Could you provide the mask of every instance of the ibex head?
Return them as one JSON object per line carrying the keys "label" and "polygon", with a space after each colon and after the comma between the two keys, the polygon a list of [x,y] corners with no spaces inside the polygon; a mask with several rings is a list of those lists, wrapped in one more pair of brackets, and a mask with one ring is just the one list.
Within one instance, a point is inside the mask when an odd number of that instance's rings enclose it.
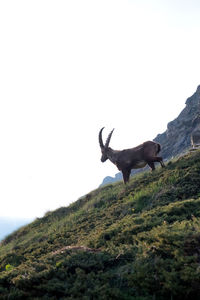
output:
{"label": "ibex head", "polygon": [[102,154],[101,158],[101,162],[105,162],[108,158],[108,149],[111,137],[114,130],[114,129],[112,130],[108,136],[107,140],[106,141],[105,145],[104,146],[102,136],[102,132],[104,128],[104,127],[100,130],[99,135],[99,142]]}

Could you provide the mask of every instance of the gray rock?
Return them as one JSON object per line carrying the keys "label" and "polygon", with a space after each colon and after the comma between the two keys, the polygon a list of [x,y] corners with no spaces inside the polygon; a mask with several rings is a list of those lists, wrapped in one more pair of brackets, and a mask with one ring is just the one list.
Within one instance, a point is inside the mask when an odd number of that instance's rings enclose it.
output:
{"label": "gray rock", "polygon": [[176,119],[168,123],[166,131],[162,134],[157,135],[154,141],[160,142],[162,149],[161,154],[164,159],[169,159],[174,156],[177,156],[191,147],[191,135],[197,128],[200,124],[200,118],[197,117],[200,116],[200,86],[198,86],[197,91],[190,97],[186,101],[186,106],[179,115]]}

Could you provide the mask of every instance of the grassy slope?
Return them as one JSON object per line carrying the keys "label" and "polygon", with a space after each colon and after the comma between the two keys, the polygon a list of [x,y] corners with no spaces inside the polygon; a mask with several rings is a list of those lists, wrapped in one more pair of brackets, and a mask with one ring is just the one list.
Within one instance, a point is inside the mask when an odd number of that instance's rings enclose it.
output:
{"label": "grassy slope", "polygon": [[[153,173],[147,172],[132,179],[126,187],[121,183],[105,186],[90,193],[68,207],[64,207],[50,213],[17,231],[5,239],[0,247],[0,299],[135,299],[139,300],[156,299],[200,299],[200,152],[195,152],[179,159],[175,162],[169,163],[165,169],[158,169]],[[69,246],[85,246],[86,248],[65,248]]]}

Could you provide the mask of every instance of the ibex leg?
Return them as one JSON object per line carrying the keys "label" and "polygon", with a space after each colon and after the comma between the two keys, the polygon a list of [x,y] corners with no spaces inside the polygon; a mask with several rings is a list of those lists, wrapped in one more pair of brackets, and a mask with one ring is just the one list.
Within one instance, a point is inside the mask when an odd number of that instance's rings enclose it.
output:
{"label": "ibex leg", "polygon": [[160,163],[162,167],[165,167],[165,165],[161,157]]}
{"label": "ibex leg", "polygon": [[131,171],[132,170],[123,169],[122,171],[124,183],[126,184],[129,180],[130,175]]}
{"label": "ibex leg", "polygon": [[152,169],[153,172],[155,170],[155,166],[153,162],[148,162],[149,167]]}
{"label": "ibex leg", "polygon": [[155,169],[154,162],[159,162],[160,163],[162,167],[166,167],[165,166],[163,162],[162,157],[151,157],[150,159],[149,157],[147,164],[148,162],[148,164],[152,169],[153,171]]}
{"label": "ibex leg", "polygon": [[162,157],[156,157],[156,160],[155,161],[160,163],[162,167],[165,167]]}

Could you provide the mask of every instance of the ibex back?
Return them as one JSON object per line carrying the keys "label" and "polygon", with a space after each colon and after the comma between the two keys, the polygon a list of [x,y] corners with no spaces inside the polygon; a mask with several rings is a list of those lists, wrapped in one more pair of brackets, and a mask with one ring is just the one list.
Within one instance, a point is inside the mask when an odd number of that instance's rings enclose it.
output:
{"label": "ibex back", "polygon": [[109,134],[105,144],[103,143],[102,134],[104,127],[99,131],[99,142],[102,154],[101,161],[104,162],[108,159],[114,164],[116,165],[118,169],[122,172],[123,176],[124,183],[126,184],[129,180],[132,169],[143,168],[148,164],[153,171],[155,168],[154,162],[159,162],[163,168],[164,166],[162,157],[157,156],[161,149],[160,144],[152,141],[148,141],[136,147],[129,149],[121,150],[114,150],[109,147],[110,140],[114,129]]}

